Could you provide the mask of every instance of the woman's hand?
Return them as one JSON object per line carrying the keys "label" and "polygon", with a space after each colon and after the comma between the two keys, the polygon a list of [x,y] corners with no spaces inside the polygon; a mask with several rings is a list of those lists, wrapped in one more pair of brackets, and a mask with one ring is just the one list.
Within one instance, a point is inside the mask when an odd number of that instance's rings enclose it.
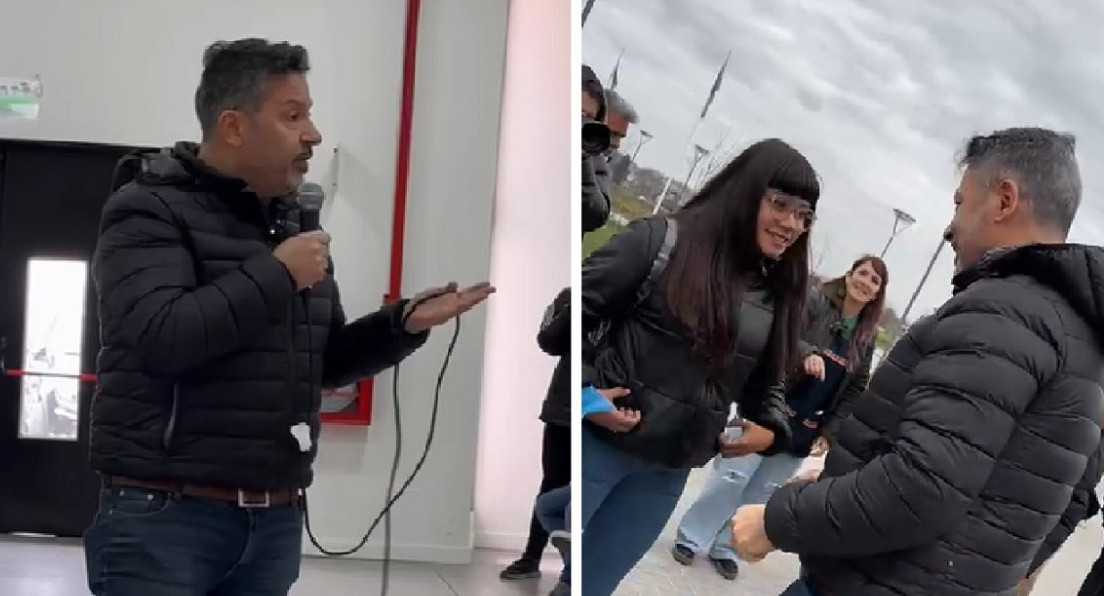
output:
{"label": "woman's hand", "polygon": [[829,443],[826,437],[820,436],[812,444],[809,455],[812,457],[819,457],[827,453],[829,447]]}
{"label": "woman's hand", "polygon": [[767,450],[774,443],[775,432],[747,420],[739,420],[734,424],[742,429],[742,434],[737,438],[730,438],[723,435],[720,439],[720,452],[723,458],[738,457]]}
{"label": "woman's hand", "polygon": [[806,357],[803,364],[804,370],[808,375],[823,381],[825,377],[825,364],[823,358],[819,355],[813,354]]}
{"label": "woman's hand", "polygon": [[634,409],[616,406],[615,401],[629,395],[628,389],[617,387],[619,388],[600,389],[596,391],[607,399],[614,408],[610,411],[589,413],[585,418],[595,424],[603,427],[613,432],[622,433],[631,431],[640,424],[641,416],[639,411]]}

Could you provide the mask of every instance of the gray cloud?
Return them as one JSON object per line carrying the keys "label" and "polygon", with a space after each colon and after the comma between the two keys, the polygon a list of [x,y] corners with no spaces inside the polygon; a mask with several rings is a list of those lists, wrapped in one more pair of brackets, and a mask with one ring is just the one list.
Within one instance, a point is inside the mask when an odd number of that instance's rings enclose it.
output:
{"label": "gray cloud", "polygon": [[[583,57],[604,78],[610,74],[619,51],[625,49],[618,90],[641,112],[641,126],[656,136],[639,155],[640,162],[683,178],[689,168],[683,151],[717,70],[729,50],[733,54],[722,89],[692,140],[715,151],[714,162],[763,137],[782,137],[806,153],[823,178],[825,194],[813,240],[824,272],[843,271],[858,254],[881,251],[892,227],[894,206],[910,213],[919,221],[896,239],[886,258],[891,269],[890,304],[903,309],[952,215],[951,195],[957,183],[954,156],[969,135],[1015,125],[1038,125],[1075,133],[1086,191],[1071,241],[1104,244],[1104,172],[1091,166],[1104,160],[1104,48],[1098,41],[1104,26],[1104,5],[1089,2],[1057,3],[1047,0],[1022,0],[1014,4],[994,0],[905,2],[832,1],[598,0],[583,33]],[[913,312],[932,310],[948,296],[952,257],[945,250]]]}

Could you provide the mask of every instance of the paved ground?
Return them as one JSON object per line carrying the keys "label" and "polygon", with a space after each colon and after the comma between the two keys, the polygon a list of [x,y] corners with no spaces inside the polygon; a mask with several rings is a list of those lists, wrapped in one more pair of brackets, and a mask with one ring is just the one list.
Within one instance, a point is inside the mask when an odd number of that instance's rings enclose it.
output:
{"label": "paved ground", "polygon": [[[616,593],[617,596],[776,596],[793,581],[799,571],[796,557],[782,553],[774,553],[757,565],[742,564],[740,577],[734,581],[727,581],[720,577],[706,560],[698,560],[692,567],[684,567],[673,560],[669,553],[675,538],[678,521],[685,510],[697,495],[707,475],[707,470],[699,470],[692,475],[683,499],[660,539],[646,557],[626,579]],[[1032,596],[1071,596],[1075,594],[1086,572],[1100,552],[1104,539],[1099,516],[1085,523],[1047,566],[1034,591]]]}

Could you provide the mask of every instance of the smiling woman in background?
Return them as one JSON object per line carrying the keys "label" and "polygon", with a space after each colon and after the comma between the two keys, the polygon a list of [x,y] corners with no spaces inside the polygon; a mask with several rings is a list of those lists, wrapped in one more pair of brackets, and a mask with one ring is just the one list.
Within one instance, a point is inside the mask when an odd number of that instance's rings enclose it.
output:
{"label": "smiling woman in background", "polygon": [[[584,381],[602,389],[626,388],[623,406],[641,412],[641,424],[630,430],[607,428],[591,419],[584,423],[582,445],[583,593],[589,596],[608,596],[655,541],[679,500],[691,468],[702,466],[720,452],[729,457],[787,450],[790,436],[781,384],[785,372],[798,363],[799,342],[808,278],[808,236],[820,190],[816,173],[804,156],[786,143],[773,139],[753,144],[722,169],[697,195],[668,219],[654,218],[635,221],[584,261],[582,271],[582,320],[588,339],[583,358]],[[738,404],[742,437],[723,437],[732,404]]]}

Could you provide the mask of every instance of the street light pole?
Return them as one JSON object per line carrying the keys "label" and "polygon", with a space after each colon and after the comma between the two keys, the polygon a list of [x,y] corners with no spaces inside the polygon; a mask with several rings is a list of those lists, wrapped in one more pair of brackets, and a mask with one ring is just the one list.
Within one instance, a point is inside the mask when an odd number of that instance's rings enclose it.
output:
{"label": "street light pole", "polygon": [[893,210],[895,218],[892,232],[880,254],[880,257],[884,258],[890,246],[897,235],[907,229],[916,222],[915,218],[909,214],[899,209],[895,208]]}
{"label": "street light pole", "polygon": [[[656,199],[651,216],[657,215],[667,195],[669,189],[673,180],[671,176],[667,175],[665,183],[659,195]],[[694,122],[690,130],[683,153],[683,157],[692,149],[699,146],[693,143],[694,135],[702,119],[698,117]]]}
{"label": "street light pole", "polygon": [[[679,192],[681,193],[689,190],[689,186],[694,172],[701,161],[703,159],[709,155],[710,151],[702,146],[695,144],[694,147],[694,155],[692,163],[682,187]],[[678,204],[680,205],[685,201],[686,197],[681,195]]]}
{"label": "street light pole", "polygon": [[901,316],[901,322],[908,326],[908,316],[928,278],[942,250],[947,243],[946,240],[941,240],[939,245],[933,255],[919,283],[914,291]]}
{"label": "street light pole", "polygon": [[635,164],[637,156],[641,150],[642,146],[653,138],[652,134],[640,128],[640,138],[630,160]]}

